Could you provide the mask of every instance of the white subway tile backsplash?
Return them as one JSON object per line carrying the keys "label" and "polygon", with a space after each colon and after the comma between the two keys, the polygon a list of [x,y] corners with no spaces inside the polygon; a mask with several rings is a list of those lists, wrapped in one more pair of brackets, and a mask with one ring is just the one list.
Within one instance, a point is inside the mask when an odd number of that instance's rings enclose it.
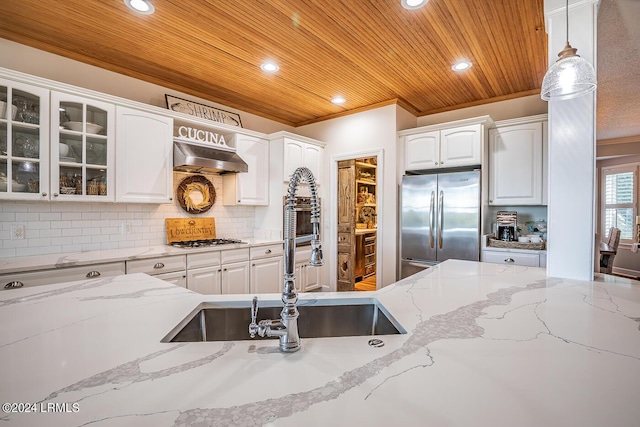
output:
{"label": "white subway tile backsplash", "polygon": [[16,255],[16,249],[14,248],[0,248],[0,258],[8,258],[15,257]]}
{"label": "white subway tile backsplash", "polygon": [[82,229],[80,228],[63,228],[61,234],[63,237],[78,236],[82,235]]}
{"label": "white subway tile backsplash", "polygon": [[[9,257],[106,249],[127,248],[166,244],[165,219],[176,217],[202,217],[186,213],[177,203],[160,205],[150,204],[56,202],[24,202],[2,201],[0,205],[0,257]],[[246,239],[254,237],[254,207],[222,206],[222,178],[218,176],[207,176],[213,182],[217,195],[215,205],[203,216],[215,218],[217,237]],[[17,224],[26,224],[25,240],[11,240],[11,227]]]}
{"label": "white subway tile backsplash", "polygon": [[63,218],[61,218],[61,213],[59,212],[49,212],[45,213],[40,213],[39,216],[39,220],[42,221],[59,221]]}

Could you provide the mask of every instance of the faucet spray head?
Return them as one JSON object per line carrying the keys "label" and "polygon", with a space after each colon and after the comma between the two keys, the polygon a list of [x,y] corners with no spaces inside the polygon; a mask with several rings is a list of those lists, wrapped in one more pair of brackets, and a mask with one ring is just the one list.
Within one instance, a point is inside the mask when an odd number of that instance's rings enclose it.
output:
{"label": "faucet spray head", "polygon": [[316,267],[323,266],[324,264],[321,244],[319,239],[312,239],[311,244],[312,248],[310,260],[310,265]]}

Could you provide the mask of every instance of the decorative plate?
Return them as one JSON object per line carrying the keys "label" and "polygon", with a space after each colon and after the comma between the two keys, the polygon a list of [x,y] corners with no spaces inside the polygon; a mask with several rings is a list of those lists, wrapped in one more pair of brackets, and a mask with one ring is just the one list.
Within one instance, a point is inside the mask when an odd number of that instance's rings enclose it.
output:
{"label": "decorative plate", "polygon": [[375,209],[374,208],[369,206],[365,206],[360,209],[359,217],[361,221],[361,222],[366,223],[373,220],[373,217],[375,213]]}
{"label": "decorative plate", "polygon": [[209,210],[215,202],[216,194],[215,190],[211,182],[205,177],[201,175],[193,175],[183,179],[177,187],[176,194],[177,199],[180,205],[186,212],[196,214],[203,213]]}

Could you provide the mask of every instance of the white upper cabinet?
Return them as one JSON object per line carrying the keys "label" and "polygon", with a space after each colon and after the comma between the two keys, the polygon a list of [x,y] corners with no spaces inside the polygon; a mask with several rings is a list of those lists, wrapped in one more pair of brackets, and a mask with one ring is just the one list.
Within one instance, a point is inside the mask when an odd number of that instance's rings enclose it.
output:
{"label": "white upper cabinet", "polygon": [[172,199],[173,137],[173,119],[169,117],[128,108],[118,106],[116,110],[116,127],[117,131],[116,148],[116,202],[157,203],[170,203]]}
{"label": "white upper cabinet", "polygon": [[405,170],[414,170],[427,169],[439,167],[440,159],[440,131],[434,131],[405,136]]}
{"label": "white upper cabinet", "polygon": [[482,165],[482,156],[487,124],[491,122],[488,116],[483,117],[401,131],[398,135],[404,139],[404,149],[405,171],[410,171],[430,169]]}
{"label": "white upper cabinet", "polygon": [[546,196],[544,189],[546,182],[545,172],[546,168],[544,141],[543,126],[544,121],[539,119],[530,122],[518,124],[506,124],[498,123],[496,128],[489,131],[489,203],[493,205],[542,205]]}
{"label": "white upper cabinet", "polygon": [[223,175],[223,205],[268,205],[269,189],[269,144],[267,140],[252,136],[236,134],[232,137],[231,143],[236,149],[236,153],[248,164],[248,172],[244,173],[227,174]]}
{"label": "white upper cabinet", "polygon": [[287,183],[297,168],[302,167],[308,168],[314,176],[317,185],[321,185],[322,175],[323,147],[296,139],[284,137],[284,157],[283,180]]}
{"label": "white upper cabinet", "polygon": [[113,202],[115,198],[114,174],[115,144],[114,140],[115,122],[114,118],[115,106],[110,103],[61,92],[51,91],[51,143],[50,147],[51,159],[51,201],[74,201]]}
{"label": "white upper cabinet", "polygon": [[49,147],[50,143],[49,130],[50,117],[49,100],[50,93],[47,89],[0,78],[0,200],[49,200],[49,182],[50,178],[49,157]]}
{"label": "white upper cabinet", "polygon": [[481,157],[484,128],[479,124],[456,128],[442,130],[440,140],[440,167],[454,167],[470,165],[481,165]]}

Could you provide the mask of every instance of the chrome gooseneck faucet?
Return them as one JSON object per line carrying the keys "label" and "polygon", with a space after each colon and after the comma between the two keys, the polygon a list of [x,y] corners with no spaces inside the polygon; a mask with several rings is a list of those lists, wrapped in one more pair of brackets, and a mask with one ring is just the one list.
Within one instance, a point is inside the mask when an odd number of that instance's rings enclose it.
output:
{"label": "chrome gooseneck faucet", "polygon": [[[311,249],[310,266],[320,266],[324,265],[320,237],[320,207],[318,201],[316,184],[314,176],[308,168],[301,167],[295,170],[291,177],[287,193],[286,203],[284,215],[284,284],[282,298],[284,306],[281,312],[281,318],[277,320],[262,320],[256,324],[258,305],[258,297],[253,297],[251,312],[252,319],[249,328],[249,333],[252,338],[257,334],[263,337],[278,337],[280,341],[279,347],[282,352],[294,352],[300,350],[301,344],[297,322],[299,315],[297,307],[298,295],[295,284],[295,250],[296,242],[311,240]],[[312,237],[295,238],[296,232],[296,213],[294,209],[294,200],[298,186],[301,180],[307,181],[310,190],[312,210],[311,215],[311,221],[313,228]]]}

